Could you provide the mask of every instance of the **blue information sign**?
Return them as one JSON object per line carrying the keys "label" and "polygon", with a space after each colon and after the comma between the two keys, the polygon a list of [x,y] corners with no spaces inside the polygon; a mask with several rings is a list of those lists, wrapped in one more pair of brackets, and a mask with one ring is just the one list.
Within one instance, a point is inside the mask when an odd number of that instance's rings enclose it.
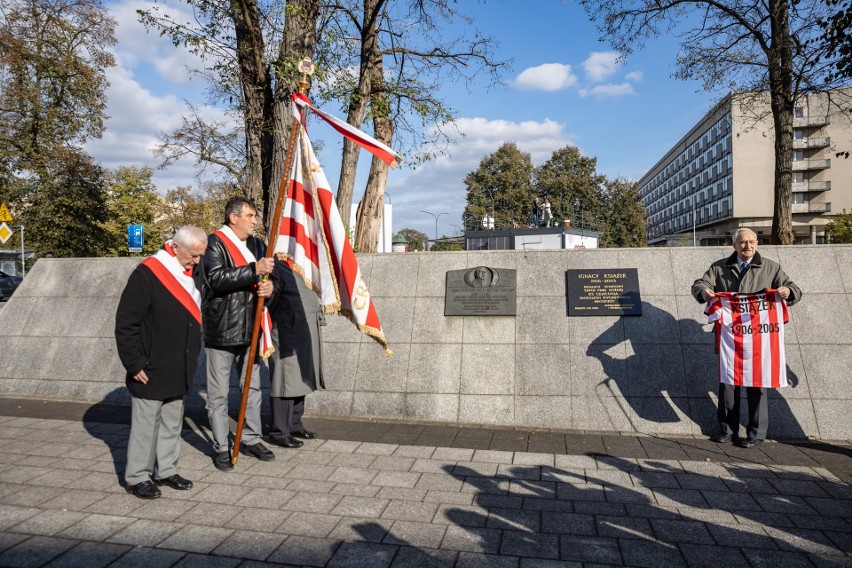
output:
{"label": "blue information sign", "polygon": [[128,248],[130,253],[141,253],[144,245],[144,225],[128,225]]}

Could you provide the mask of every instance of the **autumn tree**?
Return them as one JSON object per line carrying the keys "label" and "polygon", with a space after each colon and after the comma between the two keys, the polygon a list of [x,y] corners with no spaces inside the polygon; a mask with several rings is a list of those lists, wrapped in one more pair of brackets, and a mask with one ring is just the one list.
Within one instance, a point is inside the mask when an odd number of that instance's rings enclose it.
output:
{"label": "autumn tree", "polygon": [[157,217],[161,207],[157,188],[152,178],[153,172],[150,167],[120,167],[112,172],[105,172],[105,196],[106,220],[101,224],[104,231],[103,255],[108,256],[128,256],[127,226],[133,224],[140,224],[144,226],[144,241],[143,254],[153,254],[163,245],[164,239],[172,234],[166,235],[162,224]]}
{"label": "autumn tree", "polygon": [[824,43],[828,57],[834,61],[834,69],[830,71],[827,78],[828,82],[852,79],[852,0],[825,0],[826,5],[829,9],[829,13],[818,21],[823,31],[823,35],[821,39]]}
{"label": "autumn tree", "polygon": [[576,220],[581,216],[591,219],[599,217],[603,206],[601,188],[605,178],[596,171],[597,161],[595,157],[583,156],[576,146],[567,146],[554,152],[549,160],[536,169],[534,183],[537,194],[547,198],[550,202],[553,213],[557,220],[563,218]]}
{"label": "autumn tree", "polygon": [[9,203],[17,220],[25,226],[27,244],[39,250],[52,250],[64,256],[90,256],[100,254],[104,238],[99,224],[105,220],[102,171],[81,149],[86,140],[102,135],[106,108],[106,69],[115,63],[109,50],[115,42],[115,22],[97,0],[8,0],[0,10],[0,199]]}
{"label": "autumn tree", "polygon": [[520,151],[514,142],[502,144],[498,150],[482,159],[477,170],[467,174],[464,179],[467,190],[467,204],[464,211],[464,218],[478,220],[493,212],[495,219],[495,228],[510,228],[513,222],[526,224],[530,216],[531,206],[536,195],[533,186],[534,167],[529,154]]}
{"label": "autumn tree", "polygon": [[792,162],[793,114],[797,99],[806,94],[831,87],[832,81],[826,82],[835,61],[823,42],[818,41],[821,31],[818,22],[828,16],[831,9],[823,0],[580,0],[589,15],[599,23],[602,39],[626,55],[652,37],[674,33],[681,39],[681,49],[676,59],[676,78],[701,80],[705,89],[760,94],[768,91],[773,128],[775,161],[774,174],[774,208],[771,238],[776,244],[791,244],[794,239],[792,224]]}
{"label": "autumn tree", "polygon": [[202,191],[195,191],[191,186],[181,186],[170,189],[161,201],[158,217],[163,225],[166,234],[173,234],[179,227],[189,224],[197,226],[211,233],[223,224],[225,204],[230,197],[241,193],[240,189],[234,185],[223,182],[205,182],[202,187]]}
{"label": "autumn tree", "polygon": [[104,200],[104,171],[87,154],[70,149],[56,149],[52,161],[46,163],[45,175],[30,177],[23,186],[20,202],[27,203],[26,207],[19,208],[18,220],[26,227],[26,241],[32,248],[42,251],[52,251],[59,257],[96,257],[104,254],[107,238],[103,227],[107,220],[107,210]]}
{"label": "autumn tree", "polygon": [[[175,45],[185,47],[209,62],[205,69],[192,70],[207,80],[212,100],[225,104],[238,114],[241,126],[236,138],[230,133],[216,133],[215,124],[193,111],[180,128],[164,135],[160,153],[164,157],[190,153],[200,161],[220,165],[234,177],[228,181],[238,185],[242,193],[256,201],[267,225],[283,176],[291,122],[290,95],[297,89],[299,60],[314,54],[320,3],[316,0],[290,0],[261,3],[256,0],[187,0],[194,10],[195,21],[180,21],[158,6],[139,12],[140,19],[148,28],[170,37]],[[239,167],[241,150],[235,139],[242,140],[244,147],[244,168]],[[204,146],[209,142],[215,152]]]}
{"label": "autumn tree", "polygon": [[[103,133],[106,103],[106,69],[116,63],[109,50],[115,43],[114,30],[116,23],[97,0],[7,0],[0,11],[0,138],[0,178],[8,179],[18,172],[30,172],[39,176],[47,176],[48,169],[56,165],[56,152],[61,148],[80,148],[88,138],[99,136]],[[64,155],[72,159],[69,170],[79,166],[78,153],[71,152]]]}
{"label": "autumn tree", "polygon": [[826,233],[832,243],[852,243],[852,214],[843,209],[843,213],[834,217],[826,226]]}
{"label": "autumn tree", "polygon": [[408,242],[408,251],[422,251],[428,242],[428,236],[424,233],[415,229],[409,228],[404,228],[399,231],[398,234],[404,237]]}
{"label": "autumn tree", "polygon": [[615,180],[606,179],[601,187],[602,215],[603,223],[600,246],[605,247],[641,247],[646,245],[646,213],[645,208],[641,201],[636,182],[620,178]]}
{"label": "autumn tree", "polygon": [[461,251],[465,250],[464,245],[457,242],[447,242],[445,239],[451,238],[446,235],[444,235],[437,240],[431,249],[433,252],[446,251]]}
{"label": "autumn tree", "polygon": [[[449,0],[365,0],[336,3],[331,11],[329,27],[336,26],[329,35],[357,39],[359,46],[358,59],[345,69],[358,69],[357,75],[344,72],[336,75],[337,80],[328,90],[328,96],[343,100],[347,106],[347,121],[358,128],[367,117],[372,118],[374,135],[377,139],[406,153],[408,162],[417,163],[433,156],[429,148],[440,147],[440,141],[446,141],[444,130],[451,121],[453,111],[450,104],[436,96],[444,80],[467,83],[480,75],[487,75],[492,83],[498,82],[509,62],[495,59],[492,54],[496,42],[475,28],[475,22],[462,13]],[[387,165],[373,157],[366,186],[358,207],[355,240],[359,250],[374,250],[381,221],[383,195],[388,173]],[[345,139],[336,200],[343,219],[349,219],[360,147]],[[460,23],[466,24],[463,34],[455,38],[447,32]],[[400,134],[398,143],[394,143],[394,134]]]}

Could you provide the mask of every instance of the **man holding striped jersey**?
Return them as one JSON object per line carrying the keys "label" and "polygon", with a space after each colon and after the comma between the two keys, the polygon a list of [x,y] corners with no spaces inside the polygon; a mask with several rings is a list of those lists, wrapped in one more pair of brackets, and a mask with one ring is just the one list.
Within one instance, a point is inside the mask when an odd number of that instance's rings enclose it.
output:
{"label": "man holding striped jersey", "polygon": [[[797,303],[802,297],[801,289],[788,277],[778,263],[762,257],[757,251],[758,239],[755,232],[741,226],[732,235],[734,254],[712,264],[702,277],[694,282],[691,291],[699,303],[711,302],[719,292],[756,293],[769,289],[776,289],[778,294],[789,306]],[[768,399],[765,387],[745,387],[748,405],[747,439],[741,440],[738,435],[739,423],[740,386],[720,383],[718,410],[720,433],[711,440],[721,444],[733,440],[743,448],[757,447],[765,440],[768,428]]]}

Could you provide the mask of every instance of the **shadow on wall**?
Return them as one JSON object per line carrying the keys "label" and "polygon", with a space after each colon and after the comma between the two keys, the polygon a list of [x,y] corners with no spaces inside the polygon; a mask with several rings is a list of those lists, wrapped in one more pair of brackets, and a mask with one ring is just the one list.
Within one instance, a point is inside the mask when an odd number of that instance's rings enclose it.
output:
{"label": "shadow on wall", "polygon": [[[716,416],[718,385],[717,371],[718,363],[713,344],[713,334],[695,320],[686,318],[678,320],[667,311],[643,300],[641,318],[623,317],[593,340],[585,354],[599,360],[607,378],[598,384],[597,396],[615,398],[619,406],[619,411],[637,433],[648,429],[635,422],[635,418],[654,423],[677,423],[686,417],[698,426],[704,435],[717,434],[718,424]],[[770,393],[770,435],[793,438],[806,438],[805,433],[783,396],[778,393]],[[628,344],[628,354],[625,359],[608,353],[623,342]],[[788,366],[787,374],[792,389],[800,383],[797,376]],[[744,401],[740,410],[745,415],[747,406]]]}

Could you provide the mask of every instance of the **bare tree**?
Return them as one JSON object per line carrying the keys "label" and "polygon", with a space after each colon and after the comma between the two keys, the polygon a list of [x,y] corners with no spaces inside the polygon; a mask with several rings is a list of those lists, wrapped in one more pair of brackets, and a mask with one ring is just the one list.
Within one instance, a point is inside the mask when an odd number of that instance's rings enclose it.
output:
{"label": "bare tree", "polygon": [[817,22],[827,14],[825,0],[581,0],[589,15],[598,22],[602,38],[624,54],[629,54],[634,46],[642,47],[647,38],[672,33],[681,39],[681,50],[677,57],[676,78],[702,80],[705,90],[769,93],[775,143],[774,208],[771,240],[778,244],[791,244],[795,238],[791,222],[793,113],[797,100],[808,93],[829,88],[833,84],[825,82],[833,63],[822,43],[814,40],[822,33]]}
{"label": "bare tree", "polygon": [[[219,131],[217,125],[203,119],[194,111],[177,130],[164,135],[160,153],[166,160],[190,153],[202,162],[219,165],[232,174],[244,193],[259,202],[267,227],[271,213],[269,204],[276,197],[282,177],[290,122],[290,94],[297,88],[299,60],[314,53],[320,4],[318,0],[274,0],[262,4],[255,0],[187,0],[194,11],[194,21],[180,21],[168,13],[157,9],[139,11],[140,19],[146,26],[170,37],[176,46],[184,46],[211,63],[208,70],[195,70],[207,79],[212,99],[233,106],[241,116],[242,128],[241,132]],[[245,148],[238,152],[235,142],[240,136]],[[242,157],[245,165],[241,168],[235,164]],[[280,18],[284,14],[283,28]]]}
{"label": "bare tree", "polygon": [[[488,75],[491,86],[497,84],[510,62],[495,60],[492,55],[496,42],[475,29],[473,21],[454,8],[450,0],[366,0],[362,3],[337,4],[331,17],[336,23],[339,35],[346,36],[347,24],[356,30],[348,35],[359,42],[358,76],[339,83],[346,89],[332,88],[327,95],[348,101],[347,122],[359,128],[369,109],[377,139],[389,144],[396,132],[401,136],[395,145],[411,151],[406,161],[413,163],[429,159],[437,142],[446,141],[442,128],[452,121],[453,111],[449,104],[436,96],[443,80],[468,83],[482,74]],[[373,226],[356,229],[356,245],[360,251],[374,250],[376,236],[381,220],[383,195],[388,169],[374,160],[357,216],[359,222],[370,222]],[[359,152],[358,146],[345,141],[336,201],[344,221],[349,221]],[[444,31],[459,21],[470,26],[462,37],[451,37]]]}

